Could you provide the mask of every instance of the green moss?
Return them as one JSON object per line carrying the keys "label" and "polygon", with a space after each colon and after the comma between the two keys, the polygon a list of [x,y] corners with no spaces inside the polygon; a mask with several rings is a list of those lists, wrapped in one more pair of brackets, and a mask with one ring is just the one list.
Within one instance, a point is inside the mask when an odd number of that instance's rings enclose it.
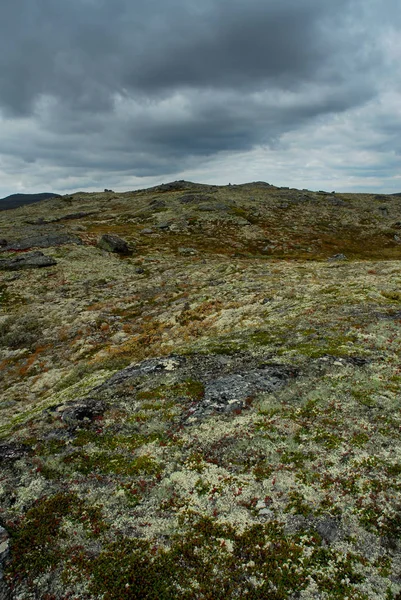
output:
{"label": "green moss", "polygon": [[42,324],[37,315],[32,313],[25,312],[24,314],[13,315],[8,317],[0,324],[0,347],[8,347],[12,349],[17,349],[24,348],[33,349],[42,337]]}
{"label": "green moss", "polygon": [[6,312],[10,312],[10,309],[14,311],[18,307],[26,304],[26,300],[19,295],[15,293],[9,291],[7,284],[0,284],[0,309]]}
{"label": "green moss", "polygon": [[225,355],[234,355],[242,351],[247,349],[247,345],[245,341],[232,339],[221,339],[209,341],[205,349],[201,349],[201,352],[208,354]]}
{"label": "green moss", "polygon": [[249,336],[249,340],[253,345],[263,346],[270,345],[276,341],[277,339],[276,335],[270,331],[259,331],[254,333]]}
{"label": "green moss", "polygon": [[132,451],[146,444],[156,441],[163,441],[165,437],[163,433],[155,432],[142,434],[135,431],[131,433],[126,432],[114,434],[108,433],[99,433],[98,431],[82,429],[78,432],[73,442],[73,446],[79,447],[83,447],[89,444],[93,444],[103,451],[108,450],[113,451],[117,450],[124,451]]}
{"label": "green moss", "polygon": [[307,460],[311,460],[313,457],[312,453],[307,453],[302,451],[296,450],[285,450],[283,454],[281,455],[280,460],[283,464],[292,464],[298,467],[302,467]]}
{"label": "green moss", "polygon": [[[66,446],[66,442],[63,440],[54,439],[40,442],[36,444],[35,451],[36,455],[45,457],[49,456],[53,456],[61,453],[65,450]],[[27,440],[28,442],[31,440]]]}
{"label": "green moss", "polygon": [[91,578],[89,589],[91,593],[106,600],[124,599],[131,600],[173,600],[174,596],[171,584],[173,566],[167,554],[160,550],[154,549],[150,542],[142,540],[134,540],[124,539],[109,545],[99,556],[84,565]]}
{"label": "green moss", "polygon": [[91,363],[83,361],[77,365],[70,371],[68,375],[60,380],[58,384],[54,388],[56,392],[64,390],[80,382],[89,375],[91,375],[102,368],[99,364]]}
{"label": "green moss", "polygon": [[387,474],[391,477],[399,477],[397,476],[401,475],[401,463],[396,463],[392,465],[388,465],[386,468]]}
{"label": "green moss", "polygon": [[371,396],[370,392],[368,389],[358,388],[354,387],[351,391],[352,396],[358,401],[358,403],[362,405],[367,407],[371,407],[375,406],[376,402],[374,400]]}
{"label": "green moss", "polygon": [[370,437],[367,433],[363,432],[355,432],[352,437],[351,440],[351,445],[360,448],[364,446],[369,442],[370,438]]}
{"label": "green moss", "polygon": [[62,542],[66,536],[61,527],[63,518],[66,517],[83,525],[88,537],[97,537],[107,528],[102,518],[102,513],[100,508],[96,506],[87,506],[84,501],[74,494],[66,494],[60,493],[52,497],[40,500],[35,506],[28,511],[22,521],[11,530],[11,562],[7,569],[7,574],[17,581],[27,576],[34,577],[43,572],[54,569],[66,557]]}
{"label": "green moss", "polygon": [[398,302],[401,302],[401,292],[394,290],[392,291],[380,291],[381,295],[387,299]]}
{"label": "green moss", "polygon": [[[63,533],[60,527],[63,517],[78,518],[78,510],[84,510],[82,503],[73,496],[59,496],[28,512],[23,527],[14,537],[14,546],[20,553],[9,570],[15,577],[14,581],[25,580],[34,590],[36,576],[41,572],[55,569],[63,559],[64,571],[62,577],[64,584],[80,582],[86,584],[88,593],[104,600],[124,599],[175,600],[233,600],[240,597],[248,597],[254,600],[285,600],[308,587],[309,576],[313,577],[320,592],[329,593],[331,598],[340,600],[347,596],[361,600],[367,597],[360,594],[355,586],[364,580],[356,571],[354,567],[359,557],[349,554],[345,557],[322,545],[318,533],[306,530],[291,535],[285,534],[282,525],[276,522],[252,525],[241,533],[232,525],[220,523],[214,519],[189,513],[179,519],[182,529],[171,536],[167,547],[162,548],[150,540],[121,538],[117,541],[105,544],[97,555],[90,554],[80,547],[68,552],[62,546]],[[85,512],[85,529],[99,528],[99,514]],[[307,557],[304,552],[306,545],[308,549]],[[385,570],[387,564],[379,565]]]}
{"label": "green moss", "polygon": [[289,494],[289,500],[286,507],[285,506],[284,512],[288,512],[293,513],[299,515],[308,516],[312,513],[312,509],[305,501],[302,494],[292,489]]}
{"label": "green moss", "polygon": [[312,435],[312,439],[319,444],[323,445],[327,449],[334,449],[340,446],[342,441],[342,437],[338,434],[321,427],[319,427],[314,430]]}
{"label": "green moss", "polygon": [[106,473],[112,473],[116,475],[127,476],[131,477],[140,474],[155,474],[161,471],[161,466],[154,460],[150,457],[145,455],[137,457],[129,457],[122,454],[112,454],[105,452],[86,453],[82,451],[76,451],[64,458],[64,463],[72,467],[73,470],[85,475],[95,472]]}
{"label": "green moss", "polygon": [[8,291],[7,287],[5,284],[1,284],[0,287],[0,306],[3,308],[10,300],[10,295]]}
{"label": "green moss", "polygon": [[209,491],[211,486],[206,482],[200,478],[195,482],[195,488],[197,492],[200,496],[205,495],[207,495]]}

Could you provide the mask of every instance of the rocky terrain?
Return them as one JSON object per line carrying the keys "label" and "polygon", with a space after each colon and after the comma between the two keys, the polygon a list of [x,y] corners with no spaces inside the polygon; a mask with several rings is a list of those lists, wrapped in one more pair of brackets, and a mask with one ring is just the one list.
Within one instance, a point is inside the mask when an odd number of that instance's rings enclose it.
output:
{"label": "rocky terrain", "polygon": [[220,187],[180,181],[134,192],[79,193],[0,212],[0,436],[0,599],[87,600],[152,599],[156,600],[293,599],[401,600],[401,425],[400,402],[401,374],[401,196],[344,194],[278,188],[262,182]]}

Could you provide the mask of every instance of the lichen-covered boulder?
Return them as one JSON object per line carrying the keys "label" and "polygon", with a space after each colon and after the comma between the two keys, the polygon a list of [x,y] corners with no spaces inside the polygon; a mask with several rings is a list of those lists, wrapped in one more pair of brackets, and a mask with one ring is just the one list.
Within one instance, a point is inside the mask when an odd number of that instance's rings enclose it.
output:
{"label": "lichen-covered boulder", "polygon": [[129,247],[127,242],[123,239],[116,235],[112,234],[105,234],[100,237],[97,243],[97,245],[99,248],[112,253],[123,254],[125,255],[130,253]]}

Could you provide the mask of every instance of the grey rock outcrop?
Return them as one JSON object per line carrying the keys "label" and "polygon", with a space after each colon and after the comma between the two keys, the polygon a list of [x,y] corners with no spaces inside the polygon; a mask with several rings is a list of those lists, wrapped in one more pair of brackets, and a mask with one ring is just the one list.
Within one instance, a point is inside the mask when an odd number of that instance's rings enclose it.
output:
{"label": "grey rock outcrop", "polygon": [[287,384],[289,380],[297,376],[299,372],[295,368],[279,364],[267,364],[256,366],[252,358],[244,357],[230,364],[230,359],[220,356],[194,356],[190,358],[177,355],[166,357],[146,360],[141,363],[131,365],[116,373],[108,380],[92,390],[93,396],[102,399],[104,392],[111,392],[113,399],[120,394],[119,387],[128,380],[135,381],[143,381],[148,378],[162,378],[174,372],[175,381],[185,381],[189,379],[195,379],[203,384],[204,388],[203,397],[190,406],[183,416],[181,423],[185,425],[191,425],[210,416],[214,413],[231,414],[247,408],[252,402],[255,395],[260,392],[272,392]]}
{"label": "grey rock outcrop", "polygon": [[44,234],[44,235],[28,237],[8,243],[7,245],[1,247],[0,251],[25,250],[32,248],[43,248],[71,244],[82,244],[82,240],[77,236],[71,234],[57,233]]}
{"label": "grey rock outcrop", "polygon": [[56,265],[57,263],[54,259],[45,255],[41,251],[36,251],[9,258],[0,260],[0,270],[12,271],[16,270],[29,269],[42,268]]}

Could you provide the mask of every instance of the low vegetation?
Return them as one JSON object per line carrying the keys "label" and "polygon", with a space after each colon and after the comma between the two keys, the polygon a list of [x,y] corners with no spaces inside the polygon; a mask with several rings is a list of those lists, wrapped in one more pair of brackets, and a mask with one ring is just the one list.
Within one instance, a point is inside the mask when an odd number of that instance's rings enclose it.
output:
{"label": "low vegetation", "polygon": [[[4,582],[12,599],[85,600],[155,599],[394,600],[401,599],[401,448],[400,444],[401,248],[397,233],[401,226],[401,201],[398,197],[285,190],[264,184],[220,187],[181,183],[128,193],[76,194],[30,205],[0,214],[1,237],[12,240],[64,229],[84,242],[43,249],[58,262],[55,266],[0,274],[0,357],[2,378],[0,400],[0,524],[8,533],[8,555],[3,556]],[[126,239],[131,254],[120,256],[97,248],[97,238],[106,232]]]}

